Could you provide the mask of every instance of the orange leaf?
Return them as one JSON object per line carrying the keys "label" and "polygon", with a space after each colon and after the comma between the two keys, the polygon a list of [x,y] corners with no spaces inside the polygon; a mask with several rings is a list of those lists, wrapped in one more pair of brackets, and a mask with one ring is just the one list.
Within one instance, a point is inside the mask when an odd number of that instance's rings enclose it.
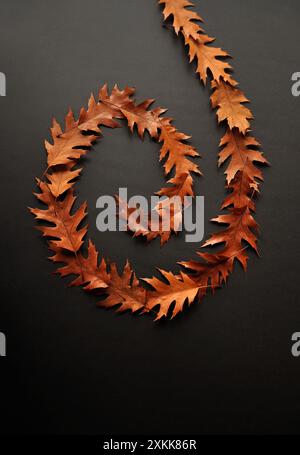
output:
{"label": "orange leaf", "polygon": [[226,160],[230,158],[230,162],[226,171],[225,172],[228,184],[230,184],[240,170],[242,172],[255,183],[255,179],[263,180],[263,176],[261,170],[256,167],[254,163],[257,162],[264,164],[268,164],[262,153],[254,149],[253,147],[258,147],[260,144],[253,136],[245,136],[237,131],[230,131],[229,129],[221,140],[220,145],[223,148],[219,154],[219,166],[221,166]]}
{"label": "orange leaf", "polygon": [[195,39],[197,39],[199,32],[203,31],[202,29],[195,21],[203,22],[203,19],[195,12],[186,8],[190,6],[194,6],[193,3],[187,0],[159,0],[159,4],[166,4],[163,11],[164,19],[167,20],[171,16],[173,16],[173,24],[176,34],[183,30],[187,37],[191,36]]}
{"label": "orange leaf", "polygon": [[228,72],[232,67],[225,61],[218,58],[230,57],[226,52],[219,48],[214,47],[200,41],[197,41],[192,38],[185,37],[185,42],[189,47],[190,63],[197,59],[197,69],[196,71],[199,75],[204,84],[206,84],[208,72],[209,69],[215,81],[220,81],[221,78],[229,83],[234,86],[237,84]]}
{"label": "orange leaf", "polygon": [[105,292],[107,292],[108,296],[105,300],[99,302],[99,305],[107,308],[117,306],[115,305],[120,305],[117,311],[122,312],[128,310],[134,312],[145,309],[146,301],[146,290],[139,285],[139,282],[130,266],[129,262],[127,262],[121,275],[118,273],[116,265],[113,263],[110,267],[110,284],[108,288]]}
{"label": "orange leaf", "polygon": [[159,270],[168,283],[162,281],[155,277],[151,279],[144,278],[144,280],[154,288],[156,292],[149,293],[149,297],[147,301],[147,308],[152,309],[159,305],[159,310],[157,314],[156,321],[167,315],[173,302],[175,305],[172,311],[172,318],[174,318],[177,314],[183,310],[184,303],[187,302],[190,306],[195,299],[201,286],[187,275],[181,272],[179,276],[175,276],[172,272],[167,272],[163,270]]}
{"label": "orange leaf", "polygon": [[49,183],[48,182],[48,187],[53,195],[57,198],[58,197],[74,185],[74,180],[79,176],[82,169],[71,170],[76,163],[71,160],[69,164],[57,166],[55,172],[45,174]]}
{"label": "orange leaf", "polygon": [[106,263],[103,258],[99,267],[98,262],[98,253],[93,242],[89,239],[88,252],[86,258],[80,253],[76,255],[67,254],[63,249],[56,246],[53,242],[49,242],[50,249],[56,254],[49,258],[55,263],[64,263],[65,265],[57,269],[57,273],[62,277],[68,276],[73,274],[77,276],[76,279],[71,282],[70,286],[84,286],[84,289],[89,291],[94,290],[104,289],[108,287],[110,281],[110,277],[106,269]]}
{"label": "orange leaf", "polygon": [[230,129],[237,128],[241,133],[246,134],[250,127],[249,119],[250,120],[254,118],[250,110],[242,104],[249,102],[242,91],[221,80],[219,83],[212,81],[212,88],[215,90],[211,96],[212,108],[218,108],[217,113],[219,123],[226,120]]}
{"label": "orange leaf", "polygon": [[43,233],[43,236],[59,239],[52,242],[54,246],[60,247],[75,253],[79,250],[83,243],[83,239],[87,231],[87,226],[77,229],[86,216],[86,203],[82,204],[80,208],[73,214],[70,213],[76,199],[70,189],[66,194],[64,201],[59,201],[53,196],[46,183],[37,180],[41,193],[35,193],[36,197],[42,202],[48,206],[48,208],[44,210],[36,209],[29,209],[35,215],[36,219],[45,221],[53,224],[55,226],[41,226],[37,228]]}

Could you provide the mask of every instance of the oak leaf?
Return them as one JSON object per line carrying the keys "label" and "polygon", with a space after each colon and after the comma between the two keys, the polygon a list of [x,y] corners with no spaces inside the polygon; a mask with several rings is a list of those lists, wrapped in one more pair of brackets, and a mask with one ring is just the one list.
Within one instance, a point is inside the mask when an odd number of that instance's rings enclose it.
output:
{"label": "oak leaf", "polygon": [[[98,137],[101,132],[100,125],[115,128],[120,125],[113,119],[118,118],[123,118],[120,108],[126,106],[130,100],[130,96],[134,93],[134,89],[127,87],[121,91],[116,85],[113,90],[111,96],[108,95],[107,84],[99,90],[99,97],[100,101],[96,102],[93,95],[90,96],[87,109],[82,108],[80,112],[79,119],[75,120],[72,110],[70,109],[65,119],[65,132],[63,132],[61,126],[54,118],[51,132],[53,143],[45,142],[46,149],[48,154],[48,168],[59,165],[68,164],[70,160],[77,160],[86,154],[87,150]],[[88,131],[95,133],[86,135],[81,133]],[[118,106],[114,105],[117,100]]]}
{"label": "oak leaf", "polygon": [[255,162],[263,164],[268,164],[262,153],[254,148],[260,146],[259,142],[252,136],[245,136],[235,130],[233,131],[228,130],[222,139],[219,146],[223,147],[219,155],[219,166],[221,166],[226,160],[230,158],[230,162],[225,172],[227,179],[227,183],[230,184],[238,172],[242,172],[255,183],[255,179],[263,180],[263,176],[261,170],[255,166]]}
{"label": "oak leaf", "polygon": [[78,159],[87,153],[87,147],[91,147],[92,142],[98,137],[94,135],[83,136],[78,128],[76,128],[65,133],[64,134],[59,123],[53,118],[53,124],[51,131],[53,142],[52,144],[45,140],[45,145],[48,155],[47,161],[48,163],[48,168],[58,165],[67,164],[71,160]]}
{"label": "oak leaf", "polygon": [[219,60],[222,58],[229,57],[229,54],[220,48],[214,47],[202,42],[199,40],[194,40],[193,38],[185,37],[185,42],[189,47],[189,51],[190,63],[197,59],[197,69],[196,71],[205,85],[207,81],[208,71],[209,69],[214,80],[218,82],[222,79],[230,84],[234,86],[238,84],[236,82],[232,77],[229,72],[232,68],[230,64],[223,60]]}
{"label": "oak leaf", "polygon": [[107,308],[119,306],[117,311],[121,312],[129,310],[135,312],[143,309],[144,312],[148,312],[146,305],[146,290],[139,285],[139,281],[130,266],[129,262],[127,262],[120,276],[115,263],[110,264],[109,271],[104,257],[98,266],[98,253],[93,242],[89,239],[88,253],[85,258],[81,252],[75,255],[66,253],[65,250],[57,246],[54,242],[50,241],[48,246],[55,254],[49,258],[53,263],[63,263],[64,265],[58,268],[56,273],[63,277],[76,274],[76,278],[70,283],[70,286],[83,286],[84,290],[89,291],[97,291],[106,293],[105,298],[99,302],[99,306]]}
{"label": "oak leaf", "polygon": [[233,266],[233,258],[223,253],[212,254],[210,253],[197,252],[198,256],[203,260],[201,261],[182,261],[178,263],[187,269],[197,272],[193,277],[195,281],[202,284],[202,288],[200,292],[201,296],[205,294],[209,286],[213,291],[227,281],[228,277],[232,270]]}
{"label": "oak leaf", "polygon": [[104,258],[98,266],[98,253],[93,242],[89,239],[88,252],[86,258],[81,252],[76,255],[72,254],[67,254],[62,248],[58,247],[54,242],[50,241],[49,244],[50,248],[55,254],[49,258],[53,263],[64,263],[63,267],[58,267],[57,272],[62,278],[70,275],[76,275],[76,278],[71,282],[70,286],[83,286],[85,290],[89,291],[103,289],[109,287],[110,277],[107,271],[107,266]]}
{"label": "oak leaf", "polygon": [[225,247],[221,254],[225,252],[227,256],[235,257],[240,261],[244,268],[246,268],[247,260],[247,256],[243,247],[243,242],[248,243],[257,253],[257,237],[252,230],[258,230],[258,226],[249,209],[247,206],[246,208],[236,209],[230,209],[228,214],[220,215],[210,220],[219,224],[226,224],[229,226],[224,230],[213,234],[201,247],[212,246],[225,243]]}
{"label": "oak leaf", "polygon": [[147,308],[152,310],[159,305],[159,311],[157,312],[156,321],[167,315],[173,302],[174,303],[174,307],[172,311],[172,318],[174,318],[177,314],[183,310],[184,303],[186,302],[190,305],[193,303],[198,293],[201,286],[186,274],[182,272],[177,276],[170,272],[159,269],[160,272],[167,281],[167,283],[164,282],[155,277],[150,279],[146,278],[142,279],[155,288],[155,292],[149,293],[149,297],[147,301]]}
{"label": "oak leaf", "polygon": [[194,11],[188,9],[186,8],[190,6],[194,6],[193,3],[187,0],[159,0],[159,4],[164,4],[165,6],[163,12],[164,20],[166,20],[171,16],[173,16],[173,25],[177,36],[182,29],[188,38],[190,35],[192,38],[197,39],[199,33],[204,30],[199,26],[197,22],[203,22],[203,19]]}
{"label": "oak leaf", "polygon": [[172,186],[163,188],[155,194],[161,196],[165,196],[169,198],[173,197],[178,196],[182,199],[186,196],[194,196],[193,185],[193,179],[189,173],[185,172],[167,181],[167,183],[172,184]]}
{"label": "oak leaf", "polygon": [[43,234],[43,236],[58,239],[52,242],[55,246],[60,247],[75,253],[80,249],[83,243],[83,239],[87,231],[87,225],[79,229],[79,226],[87,215],[86,208],[86,203],[83,203],[78,210],[71,214],[72,208],[76,199],[70,189],[67,193],[63,201],[57,200],[53,195],[45,182],[43,182],[37,179],[38,185],[42,193],[36,193],[35,196],[49,208],[45,209],[30,208],[31,213],[35,216],[37,220],[42,220],[54,225],[52,226],[39,226],[38,228]]}
{"label": "oak leaf", "polygon": [[120,305],[116,312],[123,312],[129,310],[132,312],[136,312],[142,309],[147,312],[146,306],[146,290],[139,285],[139,281],[131,268],[129,262],[127,262],[121,275],[119,275],[116,265],[113,262],[110,266],[110,283],[108,289],[105,291],[108,295],[106,299],[99,302],[99,305],[106,308],[115,307],[116,305]]}
{"label": "oak leaf", "polygon": [[[177,186],[176,179],[179,179],[182,175],[189,176],[193,173],[201,175],[201,172],[198,165],[187,158],[190,157],[194,158],[199,156],[199,154],[194,147],[185,142],[192,137],[180,132],[171,124],[171,119],[167,118],[162,118],[161,122],[159,142],[163,144],[160,153],[160,161],[165,160],[164,165],[165,175],[169,175],[171,171],[175,168],[175,180],[172,182],[174,186]],[[188,191],[185,195],[193,195],[193,192],[190,187]],[[178,186],[182,187],[181,182]]]}
{"label": "oak leaf", "polygon": [[242,208],[247,207],[254,212],[255,210],[255,204],[253,198],[255,194],[259,192],[259,183],[255,182],[250,178],[243,172],[239,172],[236,176],[230,183],[227,187],[230,193],[224,200],[221,207],[223,210],[231,206],[238,209]]}
{"label": "oak leaf", "polygon": [[81,173],[82,169],[72,170],[76,163],[73,161],[69,161],[71,162],[65,165],[61,165],[57,166],[55,172],[49,172],[45,175],[48,181],[48,187],[53,195],[57,198],[69,189],[74,185],[74,181]]}
{"label": "oak leaf", "polygon": [[214,91],[211,96],[212,109],[217,108],[217,114],[219,123],[226,120],[230,129],[237,128],[241,133],[246,134],[250,127],[249,119],[250,120],[254,119],[252,113],[244,104],[249,102],[242,91],[222,80],[218,82],[214,81],[211,84]]}

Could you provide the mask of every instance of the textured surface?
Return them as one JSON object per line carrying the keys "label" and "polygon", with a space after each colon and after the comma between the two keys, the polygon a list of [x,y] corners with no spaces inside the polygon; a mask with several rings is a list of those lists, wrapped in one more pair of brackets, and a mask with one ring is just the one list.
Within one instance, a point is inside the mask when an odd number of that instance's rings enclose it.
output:
{"label": "textured surface", "polygon": [[[196,193],[206,195],[206,235],[213,230],[207,220],[217,214],[224,192],[224,175],[215,168],[221,132],[209,107],[209,101],[190,65],[183,45],[172,32],[163,28],[161,12],[155,1],[87,0],[84,5],[80,1],[46,2],[13,0],[1,10],[0,26],[1,32],[0,68],[7,76],[7,98],[0,98],[1,129],[0,134],[2,209],[2,285],[5,289],[0,307],[0,331],[7,333],[8,357],[0,360],[1,381],[6,419],[2,430],[27,432],[134,433],[296,432],[300,413],[300,361],[290,355],[292,333],[300,330],[300,311],[298,282],[299,230],[299,142],[300,100],[290,96],[291,74],[299,70],[298,54],[300,6],[296,0],[240,2],[236,0],[195,1],[196,10],[206,21],[207,33],[217,37],[217,44],[234,56],[234,67],[242,88],[251,100],[255,118],[254,129],[273,167],[266,171],[266,181],[258,208],[257,219],[262,228],[261,259],[251,258],[247,275],[236,269],[229,286],[172,323],[155,326],[146,318],[137,323],[130,315],[120,316],[95,308],[94,301],[75,289],[65,289],[61,280],[51,276],[53,265],[45,260],[46,247],[32,229],[32,219],[25,207],[33,204],[34,177],[44,169],[43,141],[53,114],[61,121],[69,104],[77,110],[99,83],[109,81],[136,86],[138,98],[156,97],[159,105],[168,106],[178,128],[193,136],[193,143],[204,157],[200,164],[206,177],[195,182]],[[81,200],[88,199],[90,230],[98,248],[122,265],[128,256],[140,276],[151,276],[154,271],[154,264],[175,271],[174,262],[190,258],[196,246],[175,238],[161,251],[158,241],[149,246],[122,233],[98,234],[95,225],[97,197],[102,194],[114,194],[119,187],[128,186],[131,194],[150,194],[163,184],[162,170],[156,161],[159,147],[146,138],[143,144],[123,128],[107,134],[87,160],[83,177],[78,186]],[[126,154],[132,158],[123,162],[119,155]],[[283,33],[274,46],[279,29]]]}

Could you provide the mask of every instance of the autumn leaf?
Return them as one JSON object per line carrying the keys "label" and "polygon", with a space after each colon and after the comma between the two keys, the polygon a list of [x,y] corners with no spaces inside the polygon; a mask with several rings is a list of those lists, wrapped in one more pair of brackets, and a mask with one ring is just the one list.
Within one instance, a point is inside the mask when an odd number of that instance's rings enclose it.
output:
{"label": "autumn leaf", "polygon": [[62,278],[71,275],[76,275],[76,278],[71,282],[70,286],[83,286],[84,290],[89,291],[104,291],[107,297],[99,302],[99,306],[108,308],[120,305],[117,311],[122,312],[128,310],[135,312],[142,309],[147,313],[146,302],[146,290],[139,286],[139,282],[130,266],[129,262],[127,262],[121,275],[120,276],[115,263],[110,264],[110,272],[107,271],[107,263],[103,258],[98,266],[98,253],[93,242],[89,239],[88,253],[85,258],[80,252],[76,255],[67,253],[53,242],[49,242],[50,248],[55,254],[49,258],[53,263],[63,263],[64,265],[58,268],[57,272]]}
{"label": "autumn leaf", "polygon": [[152,286],[156,292],[150,293],[147,302],[147,308],[152,310],[159,305],[159,310],[155,319],[158,320],[165,316],[166,317],[173,302],[175,305],[172,312],[172,318],[174,318],[177,314],[183,310],[184,303],[186,302],[190,305],[193,303],[201,286],[191,279],[188,275],[181,272],[179,276],[175,276],[172,272],[167,272],[163,270],[159,270],[168,283],[166,283],[154,277],[150,279],[146,278],[142,279]]}
{"label": "autumn leaf", "polygon": [[62,194],[69,189],[74,185],[74,181],[81,173],[82,169],[72,170],[73,166],[77,163],[70,161],[71,162],[65,165],[61,165],[56,168],[55,172],[47,173],[46,177],[48,181],[48,187],[53,195],[57,198]]}
{"label": "autumn leaf", "polygon": [[63,201],[59,201],[53,196],[46,183],[39,180],[37,182],[41,192],[34,195],[49,208],[45,209],[30,208],[31,213],[39,220],[45,221],[54,225],[55,226],[39,226],[38,228],[43,234],[43,236],[58,239],[53,241],[53,245],[60,247],[75,253],[80,249],[83,243],[83,239],[87,231],[87,226],[80,228],[78,228],[86,216],[86,203],[82,204],[80,208],[73,214],[70,213],[76,199],[71,190],[67,193]]}
{"label": "autumn leaf", "polygon": [[203,296],[208,288],[210,287],[213,291],[227,281],[229,275],[232,271],[233,265],[233,257],[223,252],[215,254],[199,252],[197,252],[198,256],[203,260],[201,261],[197,261],[193,260],[187,261],[182,261],[178,263],[187,269],[197,272],[193,276],[194,280],[202,284],[201,295]]}
{"label": "autumn leaf", "polygon": [[71,160],[76,160],[88,153],[86,148],[91,146],[93,141],[98,137],[94,135],[83,136],[78,128],[71,130],[66,133],[63,133],[60,125],[54,118],[51,133],[53,141],[52,144],[45,140],[45,145],[48,155],[47,161],[48,163],[48,168],[58,165],[67,164]]}
{"label": "autumn leaf", "polygon": [[256,179],[263,180],[263,176],[261,170],[255,166],[255,162],[263,164],[268,164],[262,153],[253,147],[259,147],[259,143],[253,136],[245,136],[237,131],[227,131],[223,138],[221,139],[220,146],[223,147],[219,155],[219,166],[221,166],[226,160],[230,158],[230,162],[225,172],[227,179],[227,183],[230,184],[240,170],[254,182]]}
{"label": "autumn leaf", "polygon": [[197,39],[199,33],[204,30],[194,21],[203,22],[203,19],[194,11],[188,9],[186,8],[190,6],[194,6],[193,3],[187,0],[159,0],[159,4],[164,4],[165,6],[163,11],[164,19],[165,21],[171,16],[173,16],[173,25],[177,36],[182,29],[188,38],[190,35],[192,38]]}
{"label": "autumn leaf", "polygon": [[132,97],[135,93],[135,89],[127,86],[122,91],[116,84],[112,90],[109,94],[108,87],[107,83],[102,87],[100,88],[99,93],[99,100],[101,104],[106,106],[107,115],[111,118],[117,118],[121,119],[125,117],[123,115],[120,109],[125,109],[129,105],[130,105],[132,101]]}
{"label": "autumn leaf", "polygon": [[233,79],[228,71],[232,69],[231,65],[227,62],[223,60],[220,60],[220,58],[229,57],[227,53],[220,48],[214,47],[200,41],[196,41],[192,38],[185,37],[185,42],[189,47],[189,51],[190,63],[197,59],[197,69],[196,71],[205,85],[207,81],[208,71],[209,69],[214,80],[218,82],[221,78],[226,81],[233,86],[237,84]]}
{"label": "autumn leaf", "polygon": [[243,242],[248,243],[257,253],[257,237],[252,230],[258,230],[258,226],[251,213],[248,207],[244,208],[238,209],[230,209],[228,214],[220,215],[210,221],[220,224],[227,224],[229,228],[214,234],[204,243],[202,247],[212,246],[225,243],[225,247],[221,254],[225,252],[228,257],[236,257],[240,261],[244,268],[246,268],[247,260],[247,256],[243,247]]}
{"label": "autumn leaf", "polygon": [[98,266],[98,253],[93,242],[89,240],[87,257],[84,257],[80,252],[76,255],[72,254],[67,254],[62,248],[58,247],[54,242],[50,241],[49,246],[50,248],[55,254],[49,258],[53,263],[64,263],[64,266],[57,269],[57,272],[62,278],[70,275],[76,275],[76,278],[71,282],[70,286],[82,286],[88,291],[104,289],[108,287],[111,278],[107,272],[107,266],[104,258]]}
{"label": "autumn leaf", "polygon": [[212,109],[218,108],[217,113],[219,123],[226,120],[230,129],[237,128],[241,133],[246,134],[250,127],[249,120],[253,119],[253,116],[251,112],[243,103],[248,103],[249,101],[242,91],[221,80],[217,84],[216,80],[212,82],[213,94],[211,95]]}
{"label": "autumn leaf", "polygon": [[253,198],[255,194],[259,192],[259,183],[255,182],[250,178],[243,172],[239,172],[236,176],[230,183],[227,187],[230,192],[228,196],[224,200],[221,207],[223,210],[231,206],[238,209],[246,207],[255,212],[255,204]]}
{"label": "autumn leaf", "polygon": [[[193,146],[186,143],[192,137],[180,132],[171,124],[171,119],[167,118],[163,118],[161,121],[161,133],[159,137],[159,142],[163,144],[160,153],[160,161],[164,160],[164,165],[165,175],[168,175],[175,167],[175,179],[180,177],[183,175],[189,175],[193,173],[201,175],[198,165],[187,158],[191,157],[194,158],[199,156],[199,154]],[[188,195],[194,194],[189,191]]]}
{"label": "autumn leaf", "polygon": [[[131,96],[135,90],[128,87],[121,91],[116,85],[113,90],[111,96],[108,95],[107,83],[99,90],[99,102],[96,101],[93,95],[90,96],[87,109],[82,108],[80,112],[79,119],[75,120],[72,110],[70,109],[65,119],[65,132],[54,118],[51,132],[53,143],[45,142],[48,158],[48,168],[55,166],[68,164],[70,160],[77,160],[86,154],[87,150],[98,137],[101,132],[100,125],[112,128],[118,127],[120,125],[113,119],[124,118],[120,109],[128,104]],[[86,135],[81,133],[87,132],[87,131],[95,133]],[[117,106],[113,103],[118,102]]]}
{"label": "autumn leaf", "polygon": [[189,173],[182,173],[166,182],[173,186],[162,188],[157,194],[160,196],[165,196],[169,198],[179,196],[182,200],[186,196],[194,196],[193,185],[193,179]]}
{"label": "autumn leaf", "polygon": [[145,131],[149,131],[148,132],[151,138],[157,138],[158,132],[160,125],[159,116],[166,111],[163,109],[157,108],[153,110],[147,110],[153,104],[154,100],[152,99],[148,99],[137,105],[133,102],[125,108],[121,109],[123,114],[127,119],[129,128],[133,134],[134,127],[136,126],[140,137],[143,138]]}
{"label": "autumn leaf", "polygon": [[139,285],[139,281],[131,268],[129,262],[127,262],[121,275],[119,275],[116,264],[112,263],[110,267],[110,283],[108,289],[105,291],[108,295],[106,299],[99,302],[100,306],[107,308],[115,307],[116,305],[120,305],[117,311],[122,312],[129,310],[132,312],[136,312],[142,309],[145,309],[146,301],[146,290]]}

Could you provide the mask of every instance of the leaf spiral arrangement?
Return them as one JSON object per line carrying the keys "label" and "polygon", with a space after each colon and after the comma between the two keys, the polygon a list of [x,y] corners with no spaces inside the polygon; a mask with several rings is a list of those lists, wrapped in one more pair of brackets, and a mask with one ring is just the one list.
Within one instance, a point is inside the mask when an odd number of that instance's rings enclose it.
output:
{"label": "leaf spiral arrangement", "polygon": [[[88,210],[86,203],[72,213],[75,198],[73,186],[81,171],[77,164],[101,134],[101,126],[115,128],[119,126],[118,119],[126,119],[132,132],[136,127],[141,138],[147,131],[151,137],[162,144],[160,155],[166,177],[174,170],[174,176],[168,181],[169,186],[160,190],[158,194],[170,197],[176,195],[180,196],[193,195],[193,175],[201,173],[199,167],[190,159],[198,156],[197,150],[186,142],[190,137],[176,130],[170,118],[162,116],[166,111],[160,108],[150,109],[153,100],[149,99],[138,105],[132,98],[135,89],[127,87],[121,91],[116,85],[110,94],[106,85],[100,89],[98,100],[91,96],[87,109],[82,108],[77,121],[71,110],[66,115],[64,132],[55,119],[51,131],[53,142],[45,144],[47,152],[47,169],[37,182],[40,192],[35,196],[47,206],[46,210],[30,209],[37,219],[52,224],[38,227],[46,238],[50,238],[49,247],[53,254],[50,259],[61,264],[57,271],[61,276],[76,275],[71,285],[82,286],[85,290],[105,293],[106,299],[99,302],[102,307],[116,307],[118,311],[126,311],[155,314],[156,320],[169,316],[173,317],[183,310],[185,303],[189,305],[202,299],[209,289],[213,291],[226,282],[237,259],[246,270],[248,257],[245,243],[257,251],[257,224],[253,215],[255,211],[255,197],[259,191],[259,184],[264,178],[256,163],[267,164],[266,160],[259,150],[259,143],[250,133],[250,121],[254,116],[245,104],[249,102],[231,75],[231,66],[223,59],[229,56],[224,50],[211,46],[214,39],[206,35],[199,23],[203,22],[202,18],[190,8],[193,4],[186,0],[159,0],[164,5],[163,14],[165,20],[172,18],[172,24],[177,35],[181,34],[189,51],[190,61],[197,60],[197,72],[205,85],[211,77],[211,105],[217,111],[218,122],[227,122],[227,130],[220,143],[219,166],[228,161],[226,172],[226,187],[229,193],[220,207],[227,211],[212,220],[227,227],[212,235],[202,246],[221,245],[218,253],[197,252],[199,259],[179,263],[185,269],[176,275],[160,269],[163,279],[154,277],[143,280],[151,286],[151,291],[142,286],[128,262],[120,275],[115,264],[104,259],[98,260],[98,253],[93,242],[89,239],[87,253],[83,252],[87,226],[81,226]],[[146,236],[148,240],[159,237],[164,244],[169,238],[174,227],[165,233],[159,226],[154,231],[147,225],[143,231],[136,230],[133,234]]]}

